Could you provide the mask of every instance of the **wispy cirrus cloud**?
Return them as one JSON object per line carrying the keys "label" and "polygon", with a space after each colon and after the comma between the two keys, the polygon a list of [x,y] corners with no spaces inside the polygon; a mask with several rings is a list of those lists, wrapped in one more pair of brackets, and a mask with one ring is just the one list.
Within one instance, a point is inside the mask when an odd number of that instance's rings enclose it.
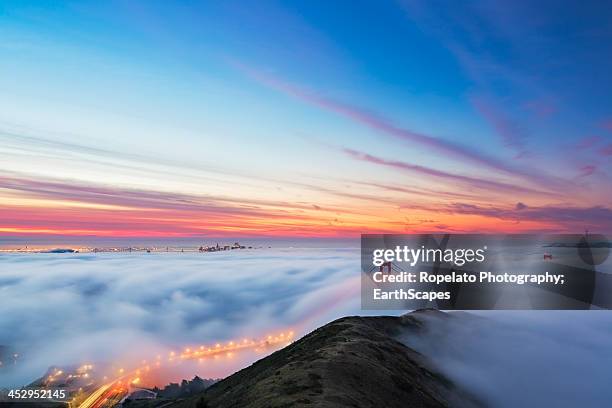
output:
{"label": "wispy cirrus cloud", "polygon": [[597,166],[593,165],[585,165],[580,168],[579,171],[578,177],[586,177],[591,175],[595,173],[597,169]]}
{"label": "wispy cirrus cloud", "polygon": [[341,115],[369,128],[404,142],[414,143],[427,148],[443,156],[470,163],[491,170],[518,177],[543,185],[560,184],[559,180],[547,175],[543,171],[536,172],[524,166],[518,166],[504,162],[502,159],[485,154],[473,146],[467,146],[439,138],[403,127],[397,125],[387,118],[371,111],[345,102],[323,96],[314,92],[310,92],[280,79],[233,61],[232,64],[255,80],[293,97],[321,108]]}
{"label": "wispy cirrus cloud", "polygon": [[[70,180],[54,180],[1,176],[0,187],[4,192],[4,199],[0,206],[0,230],[3,234],[94,235],[108,237],[141,237],[145,236],[170,237],[211,235],[216,236],[235,236],[239,235],[258,236],[355,236],[365,231],[392,232],[402,228],[401,214],[394,214],[389,218],[387,210],[398,206],[398,199],[370,193],[343,191],[338,191],[320,186],[296,183],[306,191],[319,193],[319,198],[332,197],[351,200],[351,205],[338,206],[332,202],[321,204],[306,200],[280,200],[221,196],[210,194],[190,194],[89,184]],[[352,204],[356,200],[368,202],[368,206]]]}
{"label": "wispy cirrus cloud", "polygon": [[585,228],[589,228],[595,231],[607,232],[612,230],[612,209],[604,206],[597,206],[587,207],[552,205],[542,206],[529,206],[521,202],[509,207],[479,205],[458,202],[437,207],[437,211],[455,214],[470,215],[476,215],[516,221],[542,221],[556,224],[561,231],[581,232]]}
{"label": "wispy cirrus cloud", "polygon": [[307,204],[301,204],[270,200],[260,200],[252,198],[241,199],[229,197],[216,196],[208,194],[191,194],[106,186],[88,184],[65,180],[46,180],[0,176],[0,188],[27,193],[31,196],[53,200],[63,200],[121,207],[131,207],[143,209],[157,209],[214,212],[219,211],[227,214],[234,213],[256,214],[264,207],[273,207],[297,209],[307,209],[312,208]]}
{"label": "wispy cirrus cloud", "polygon": [[358,160],[393,168],[443,180],[449,182],[459,182],[466,186],[488,191],[494,191],[505,194],[515,193],[528,194],[533,194],[547,196],[557,195],[551,191],[539,190],[494,180],[484,179],[446,172],[431,168],[395,160],[389,160],[378,157],[351,149],[345,148],[343,150],[345,154]]}
{"label": "wispy cirrus cloud", "polygon": [[470,194],[465,192],[453,191],[434,190],[429,188],[418,187],[409,187],[405,185],[396,185],[380,183],[366,182],[357,182],[357,184],[374,187],[383,190],[395,192],[406,193],[406,194],[419,196],[426,195],[427,197],[431,197],[439,199],[457,198],[470,199],[474,199],[478,198],[478,194]]}
{"label": "wispy cirrus cloud", "polygon": [[[328,205],[322,213],[314,209],[311,203],[301,203],[269,200],[189,194],[103,186],[64,180],[46,180],[1,176],[0,187],[7,193],[0,209],[0,229],[5,233],[33,233],[118,236],[135,236],[162,235],[167,236],[209,234],[227,235],[245,233],[265,235],[274,234],[311,234],[339,213],[346,214],[350,211]],[[335,234],[337,230],[329,228],[328,232]]]}
{"label": "wispy cirrus cloud", "polygon": [[[77,142],[69,142],[39,135],[40,131],[27,128],[16,128],[3,123],[0,129],[0,139],[3,148],[10,148],[13,153],[58,159],[64,161],[87,162],[115,168],[121,168],[131,173],[140,172],[176,175],[195,174],[202,178],[207,176],[210,180],[213,176],[243,177],[248,173],[222,167],[215,163],[196,162],[185,160],[179,160],[151,155],[140,152],[129,152],[117,149],[97,147]],[[68,135],[75,139],[79,139],[82,135]],[[257,177],[258,180],[273,181],[262,177]],[[251,180],[256,177],[252,174],[248,175]]]}

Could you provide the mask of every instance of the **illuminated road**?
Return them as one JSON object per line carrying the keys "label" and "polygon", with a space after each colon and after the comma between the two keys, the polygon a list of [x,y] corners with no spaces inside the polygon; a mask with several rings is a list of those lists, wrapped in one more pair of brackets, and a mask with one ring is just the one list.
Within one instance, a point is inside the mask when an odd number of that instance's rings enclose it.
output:
{"label": "illuminated road", "polygon": [[103,397],[108,389],[112,386],[112,383],[107,384],[103,385],[94,391],[88,398],[84,400],[80,407],[91,407],[95,406],[96,402],[104,400],[103,399]]}
{"label": "illuminated road", "polygon": [[[193,348],[185,348],[181,353],[170,351],[166,361],[179,363],[186,360],[195,360],[202,361],[207,358],[231,357],[236,353],[249,350],[262,351],[285,346],[292,342],[295,333],[291,331],[281,333],[275,336],[270,335],[260,340],[254,340],[244,339],[236,342],[232,341],[224,345],[218,343],[213,346],[201,346]],[[115,379],[102,385],[93,391],[78,407],[83,408],[105,408],[113,406],[129,393],[132,384],[137,384],[141,382],[141,376],[154,369],[160,370],[162,365],[162,358],[159,354],[151,365],[144,361],[141,366],[128,373],[123,369],[119,369]]]}

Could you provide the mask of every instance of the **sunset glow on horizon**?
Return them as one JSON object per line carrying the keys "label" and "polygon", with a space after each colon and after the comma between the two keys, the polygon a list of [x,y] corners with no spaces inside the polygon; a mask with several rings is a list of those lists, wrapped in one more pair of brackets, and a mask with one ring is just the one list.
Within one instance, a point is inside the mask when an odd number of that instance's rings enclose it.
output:
{"label": "sunset glow on horizon", "polygon": [[[72,3],[24,2],[0,6],[0,70],[0,237],[66,236],[178,238],[226,237],[356,237],[363,233],[467,232],[581,232],[587,229],[604,233],[612,231],[612,119],[610,43],[612,36],[606,17],[593,5],[580,9],[592,26],[586,28],[570,6],[542,13],[535,5],[436,5],[412,0],[386,4],[266,3],[252,11],[236,3],[186,4],[112,1]],[[545,41],[560,36],[560,28],[571,41]]]}

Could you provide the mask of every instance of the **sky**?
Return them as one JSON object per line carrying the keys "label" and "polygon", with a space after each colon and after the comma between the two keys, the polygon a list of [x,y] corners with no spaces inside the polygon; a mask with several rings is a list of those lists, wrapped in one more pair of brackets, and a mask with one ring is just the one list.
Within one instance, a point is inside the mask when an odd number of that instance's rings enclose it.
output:
{"label": "sky", "polygon": [[383,2],[341,1],[229,2],[151,1],[23,1],[1,2],[0,11],[0,237],[260,237],[352,237],[371,232],[582,232],[585,228],[604,233],[612,230],[612,94],[611,7],[604,2],[476,2],[396,1]]}

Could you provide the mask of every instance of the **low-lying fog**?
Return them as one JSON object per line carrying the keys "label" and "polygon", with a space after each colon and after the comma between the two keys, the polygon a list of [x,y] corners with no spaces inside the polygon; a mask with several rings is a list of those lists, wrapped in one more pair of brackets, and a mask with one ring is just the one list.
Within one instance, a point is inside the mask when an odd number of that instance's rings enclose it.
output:
{"label": "low-lying fog", "polygon": [[611,406],[612,392],[612,311],[488,311],[484,312],[457,312],[454,319],[427,318],[429,332],[423,336],[408,335],[403,338],[405,344],[428,356],[438,368],[459,385],[472,392],[491,407],[506,408],[526,407],[585,408],[599,408]]}
{"label": "low-lying fog", "polygon": [[[184,347],[245,338],[256,338],[280,331],[294,330],[298,336],[341,315],[359,313],[359,252],[354,249],[259,249],[214,253],[4,254],[0,256],[0,345],[8,346],[20,356],[14,369],[0,369],[0,386],[23,385],[42,375],[50,365],[82,364],[88,362],[134,362]],[[259,357],[251,354],[242,361],[242,353],[230,361],[189,368],[204,377],[225,376]],[[194,372],[185,372],[185,377],[192,377]]]}
{"label": "low-lying fog", "polygon": [[[0,254],[0,343],[21,355],[14,369],[0,368],[0,387],[23,385],[42,375],[49,366],[104,362],[136,362],[181,347],[263,336],[280,331],[292,330],[301,335],[337,317],[365,313],[360,310],[359,285],[359,250],[321,248],[317,249],[264,249],[202,254],[192,253]],[[612,312],[602,311],[579,312],[480,312],[474,317],[461,317],[449,325],[433,321],[430,335],[406,338],[406,343],[430,357],[441,370],[463,387],[473,392],[494,407],[607,407],[612,399]],[[262,356],[254,353],[243,353],[233,358],[208,364],[187,364],[167,377],[158,378],[160,382],[190,377],[221,377],[240,369]]]}

